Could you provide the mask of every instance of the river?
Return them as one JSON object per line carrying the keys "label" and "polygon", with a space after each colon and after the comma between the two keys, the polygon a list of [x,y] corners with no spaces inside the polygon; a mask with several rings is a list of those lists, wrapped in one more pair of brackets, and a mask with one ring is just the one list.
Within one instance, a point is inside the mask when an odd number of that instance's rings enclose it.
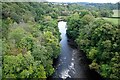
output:
{"label": "river", "polygon": [[70,47],[70,45],[68,43],[68,39],[66,33],[67,27],[66,23],[67,25],[67,22],[61,21],[58,23],[59,33],[60,31],[61,35],[62,40],[60,41],[61,47],[61,52],[58,58],[54,64],[56,65],[54,65],[55,69],[55,73],[53,74],[53,78],[64,78],[62,79],[71,78],[84,78],[88,79],[92,78],[90,76],[90,71],[86,60],[85,55],[76,49],[74,47],[74,49]]}

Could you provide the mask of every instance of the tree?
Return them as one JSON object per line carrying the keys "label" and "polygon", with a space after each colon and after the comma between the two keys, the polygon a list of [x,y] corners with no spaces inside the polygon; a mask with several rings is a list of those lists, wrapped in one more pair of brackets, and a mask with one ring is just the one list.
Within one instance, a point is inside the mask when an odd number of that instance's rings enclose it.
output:
{"label": "tree", "polygon": [[10,55],[5,55],[3,58],[3,67],[4,65],[3,70],[3,78],[46,78],[46,72],[45,74],[44,67],[40,64],[38,64],[38,63],[34,61],[34,57],[32,56],[30,52],[27,52],[25,55],[19,54],[16,56],[11,55],[9,56]]}
{"label": "tree", "polygon": [[[113,24],[102,19],[95,19],[91,18],[90,14],[88,14],[82,17],[78,17],[82,19],[78,19],[77,17],[74,21],[81,21],[80,27],[77,28],[77,31],[76,29],[76,25],[80,24],[79,23],[73,24],[76,22],[72,23],[71,18],[68,20],[68,24],[72,24],[68,27],[67,33],[68,31],[68,35],[70,35],[70,37],[68,36],[70,38],[74,36],[74,39],[78,46],[80,46],[77,48],[79,48],[85,52],[90,61],[91,59],[91,64],[89,66],[90,68],[95,70],[101,74],[104,78],[119,79],[119,67],[118,69],[119,65],[120,67],[118,59],[120,55],[119,54],[120,49],[118,50],[120,42],[119,33],[119,26],[113,25]],[[78,31],[79,31],[79,34],[76,36],[71,32]]]}

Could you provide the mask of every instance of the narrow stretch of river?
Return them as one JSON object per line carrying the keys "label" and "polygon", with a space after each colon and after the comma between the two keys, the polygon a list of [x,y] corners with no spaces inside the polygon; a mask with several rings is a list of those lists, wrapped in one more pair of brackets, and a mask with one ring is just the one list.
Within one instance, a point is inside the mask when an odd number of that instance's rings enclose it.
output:
{"label": "narrow stretch of river", "polygon": [[73,49],[68,45],[68,41],[67,41],[68,39],[66,35],[66,31],[67,27],[66,22],[61,21],[61,22],[58,23],[59,33],[60,31],[62,40],[60,41],[61,47],[61,52],[59,56],[57,61],[56,62],[55,68],[55,72],[53,76],[53,78],[64,78],[62,79],[71,78],[87,78],[86,71],[87,73],[87,66],[83,63],[80,61],[84,59],[80,58],[81,55],[78,53],[77,49]]}

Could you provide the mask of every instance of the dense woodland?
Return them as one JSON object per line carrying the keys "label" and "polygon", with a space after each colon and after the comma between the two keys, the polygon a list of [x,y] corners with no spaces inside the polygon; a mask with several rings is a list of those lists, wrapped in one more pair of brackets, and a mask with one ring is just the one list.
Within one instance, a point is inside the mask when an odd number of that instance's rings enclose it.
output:
{"label": "dense woodland", "polygon": [[88,60],[89,58],[90,63],[89,67],[92,69],[96,70],[99,74],[100,73],[103,78],[110,78],[114,80],[116,80],[120,79],[120,75],[119,77],[120,71],[120,24],[116,24],[116,26],[114,23],[110,22],[107,21],[102,18],[96,18],[96,16],[91,13],[93,12],[86,10],[85,11],[81,11],[81,13],[80,14],[76,13],[70,16],[67,21],[68,25],[67,33],[68,37],[72,39],[77,43],[78,47],[78,49],[82,50],[86,53]]}
{"label": "dense woodland", "polygon": [[54,70],[53,66],[52,66],[54,57],[56,59],[60,52],[60,46],[59,42],[60,38],[60,34],[57,27],[56,12],[50,12],[55,10],[53,9],[55,8],[50,7],[50,5],[41,3],[3,3],[2,6],[2,20],[2,34],[3,54],[3,58],[2,56],[3,62],[3,70],[2,72],[3,78],[45,78],[53,74]]}
{"label": "dense woodland", "polygon": [[53,59],[57,58],[60,53],[60,34],[57,26],[59,17],[65,19],[63,20],[67,20],[68,26],[67,34],[69,38],[71,38],[78,44],[78,48],[84,51],[91,62],[91,64],[89,65],[91,69],[94,69],[104,77],[107,78],[112,78],[119,79],[120,63],[119,61],[120,57],[120,25],[117,25],[107,21],[100,17],[111,17],[113,14],[113,9],[117,9],[116,5],[119,4],[113,5],[112,4],[109,6],[114,6],[109,9],[107,8],[102,8],[94,6],[94,7],[90,5],[72,4],[65,5],[65,4],[59,5],[61,4],[55,3],[47,3],[25,2],[11,2],[9,3],[5,2],[1,4],[2,6],[2,11],[0,11],[2,15],[0,22],[2,24],[0,28],[2,35],[0,35],[0,44],[2,47],[0,46],[0,50],[2,50],[2,54],[0,54],[2,61],[0,65],[1,66],[2,64],[2,70],[0,70],[1,73],[2,71],[2,77],[5,78],[46,78],[52,75],[55,71],[52,65],[53,65]]}

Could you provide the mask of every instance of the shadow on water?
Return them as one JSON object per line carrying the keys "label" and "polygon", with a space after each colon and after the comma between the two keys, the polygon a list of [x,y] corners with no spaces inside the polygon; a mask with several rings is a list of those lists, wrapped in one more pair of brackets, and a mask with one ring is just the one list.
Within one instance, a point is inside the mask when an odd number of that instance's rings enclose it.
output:
{"label": "shadow on water", "polygon": [[101,76],[96,72],[94,70],[90,70],[88,66],[89,64],[90,63],[85,54],[83,51],[77,49],[77,46],[75,42],[74,44],[74,41],[70,39],[68,39],[66,35],[66,31],[67,27],[66,22],[61,21],[61,22],[58,23],[58,27],[60,32],[61,32],[61,36],[62,40],[60,41],[61,47],[61,52],[57,59],[54,59],[53,65],[55,69],[55,70],[54,74],[50,77],[46,78],[49,80],[54,79],[60,80],[65,79],[67,80],[72,79],[72,80],[76,79],[80,80],[78,79],[91,80],[103,80]]}

